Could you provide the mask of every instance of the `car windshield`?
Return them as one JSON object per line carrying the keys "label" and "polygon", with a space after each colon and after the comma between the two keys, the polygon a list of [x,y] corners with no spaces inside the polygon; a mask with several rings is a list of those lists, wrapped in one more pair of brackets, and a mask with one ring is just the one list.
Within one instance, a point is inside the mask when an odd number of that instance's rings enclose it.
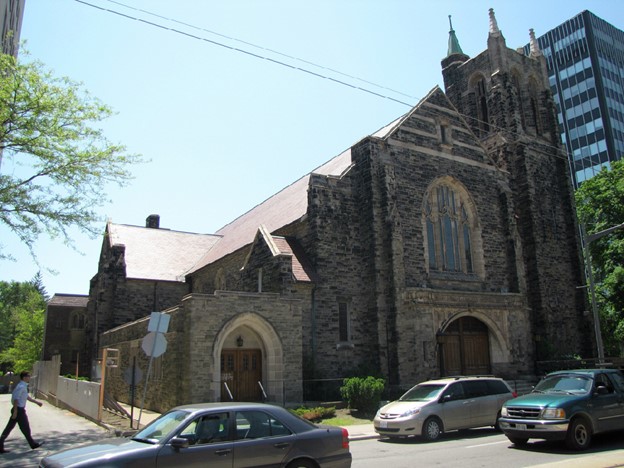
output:
{"label": "car windshield", "polygon": [[559,375],[548,376],[538,383],[534,389],[533,392],[550,393],[560,393],[579,394],[588,393],[592,387],[592,381],[589,377],[578,375],[565,374]]}
{"label": "car windshield", "polygon": [[445,388],[445,385],[437,384],[419,384],[411,389],[402,396],[400,397],[399,401],[427,401],[435,399],[439,396],[440,392]]}
{"label": "car windshield", "polygon": [[133,436],[132,440],[153,444],[157,443],[179,427],[180,423],[188,417],[190,413],[186,411],[174,410],[175,411],[168,412],[162,415]]}

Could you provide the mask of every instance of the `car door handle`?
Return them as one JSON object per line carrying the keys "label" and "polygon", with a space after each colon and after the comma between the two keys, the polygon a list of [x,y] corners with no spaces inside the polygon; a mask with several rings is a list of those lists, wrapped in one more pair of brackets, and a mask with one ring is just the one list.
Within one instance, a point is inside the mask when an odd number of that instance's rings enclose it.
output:
{"label": "car door handle", "polygon": [[223,456],[230,454],[233,451],[230,449],[219,449],[221,450],[216,450],[215,453],[216,455]]}
{"label": "car door handle", "polygon": [[288,447],[290,444],[286,442],[281,442],[283,443],[278,443],[274,444],[274,447],[280,449],[282,449]]}

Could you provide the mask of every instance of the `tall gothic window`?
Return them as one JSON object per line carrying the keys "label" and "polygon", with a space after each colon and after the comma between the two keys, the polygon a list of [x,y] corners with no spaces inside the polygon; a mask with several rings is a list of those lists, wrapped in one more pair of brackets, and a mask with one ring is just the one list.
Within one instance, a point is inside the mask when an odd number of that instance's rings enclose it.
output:
{"label": "tall gothic window", "polygon": [[474,89],[476,99],[477,109],[478,125],[483,134],[489,132],[489,116],[487,102],[486,85],[485,78],[481,77],[475,82]]}
{"label": "tall gothic window", "polygon": [[430,270],[453,272],[473,273],[474,269],[472,249],[472,235],[470,214],[460,194],[449,185],[441,184],[430,190],[424,207],[429,265]]}
{"label": "tall gothic window", "polygon": [[522,129],[526,130],[526,124],[524,110],[522,95],[519,76],[519,73],[514,70],[512,73],[512,80],[513,86],[515,90],[517,98],[518,111],[520,115]]}
{"label": "tall gothic window", "polygon": [[539,111],[538,87],[535,79],[531,78],[529,82],[530,111],[533,119],[533,123],[535,128],[536,134],[539,135],[542,133],[541,122]]}

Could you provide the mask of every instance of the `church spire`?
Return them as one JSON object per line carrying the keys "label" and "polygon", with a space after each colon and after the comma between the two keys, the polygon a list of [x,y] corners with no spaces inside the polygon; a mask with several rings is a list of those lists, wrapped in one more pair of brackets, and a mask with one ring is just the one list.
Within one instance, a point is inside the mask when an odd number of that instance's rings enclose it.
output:
{"label": "church spire", "polygon": [[541,50],[540,50],[538,42],[536,38],[535,33],[533,28],[532,27],[529,31],[530,39],[530,56],[533,57],[541,56],[542,54]]}
{"label": "church spire", "polygon": [[448,47],[447,57],[456,54],[464,54],[461,48],[458,40],[455,34],[455,32],[452,26],[451,15],[448,15],[450,28],[449,34]]}
{"label": "church spire", "polygon": [[500,36],[501,32],[498,26],[493,7],[492,9],[491,7],[489,10],[489,34],[492,36]]}

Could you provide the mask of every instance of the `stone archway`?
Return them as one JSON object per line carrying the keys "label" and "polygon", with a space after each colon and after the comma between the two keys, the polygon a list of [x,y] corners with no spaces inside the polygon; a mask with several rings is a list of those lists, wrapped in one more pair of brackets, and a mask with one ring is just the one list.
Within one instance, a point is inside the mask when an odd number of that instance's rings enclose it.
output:
{"label": "stone archway", "polygon": [[440,369],[442,376],[459,375],[485,375],[491,373],[490,340],[488,326],[480,320],[471,316],[462,316],[449,323],[447,327],[438,335]]}
{"label": "stone archway", "polygon": [[263,318],[253,313],[244,313],[234,317],[228,321],[218,334],[214,342],[213,351],[214,372],[212,384],[212,391],[217,401],[222,400],[228,401],[232,400],[267,400],[271,401],[280,400],[283,383],[280,379],[283,373],[283,350],[281,342],[273,327]]}

